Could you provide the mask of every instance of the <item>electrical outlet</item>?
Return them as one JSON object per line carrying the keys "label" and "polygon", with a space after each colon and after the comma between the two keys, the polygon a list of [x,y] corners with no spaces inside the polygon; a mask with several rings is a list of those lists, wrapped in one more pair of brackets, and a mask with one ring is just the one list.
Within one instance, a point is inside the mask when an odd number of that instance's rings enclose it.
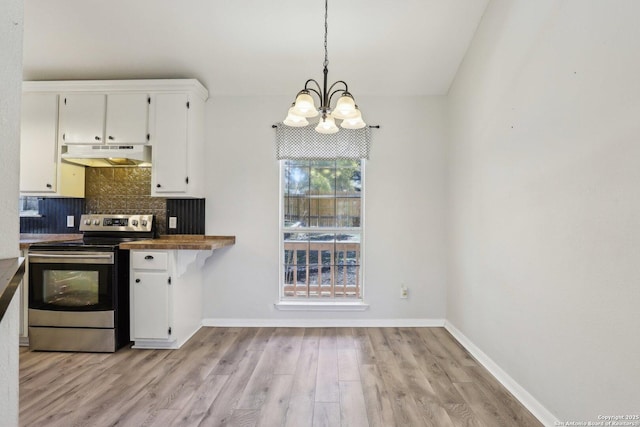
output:
{"label": "electrical outlet", "polygon": [[400,292],[400,298],[403,299],[407,299],[408,297],[408,289],[405,285],[401,285]]}
{"label": "electrical outlet", "polygon": [[68,215],[67,218],[67,227],[69,227],[70,228],[75,226],[75,219],[73,215]]}
{"label": "electrical outlet", "polygon": [[177,217],[169,217],[169,228],[172,229],[176,229],[177,227]]}

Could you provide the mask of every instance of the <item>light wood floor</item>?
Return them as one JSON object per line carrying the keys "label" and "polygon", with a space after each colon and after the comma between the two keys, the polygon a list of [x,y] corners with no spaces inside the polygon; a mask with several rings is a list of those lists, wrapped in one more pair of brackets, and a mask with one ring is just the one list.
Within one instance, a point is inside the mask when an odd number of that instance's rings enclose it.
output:
{"label": "light wood floor", "polygon": [[20,351],[20,426],[237,426],[438,426],[541,426],[539,422],[482,367],[442,328],[202,328],[181,350],[121,350],[113,354],[59,353]]}

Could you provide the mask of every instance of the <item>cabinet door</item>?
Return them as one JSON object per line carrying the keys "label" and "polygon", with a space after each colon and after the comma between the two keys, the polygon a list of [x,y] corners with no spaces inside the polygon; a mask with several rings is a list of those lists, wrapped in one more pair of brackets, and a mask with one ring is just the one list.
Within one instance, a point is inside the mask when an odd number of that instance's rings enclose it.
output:
{"label": "cabinet door", "polygon": [[61,95],[60,104],[60,134],[64,143],[69,144],[90,144],[103,143],[106,95],[102,94],[70,94],[66,95]]}
{"label": "cabinet door", "polygon": [[149,106],[147,94],[141,94],[137,93],[131,94],[110,94],[107,98],[106,123],[106,142],[112,144],[143,144],[147,143],[148,124],[148,114]]}
{"label": "cabinet door", "polygon": [[56,192],[57,154],[57,146],[56,141],[58,113],[58,94],[38,93],[24,93],[22,100],[20,161],[20,192],[52,193]]}
{"label": "cabinet door", "polygon": [[155,131],[152,136],[152,194],[165,195],[165,193],[183,193],[187,191],[188,174],[187,170],[188,132],[188,94],[157,94],[155,101]]}
{"label": "cabinet door", "polygon": [[168,339],[169,335],[168,330],[169,326],[169,293],[168,274],[165,272],[139,272],[134,270],[132,279],[133,297],[133,304],[131,308],[132,313],[134,334],[133,339]]}

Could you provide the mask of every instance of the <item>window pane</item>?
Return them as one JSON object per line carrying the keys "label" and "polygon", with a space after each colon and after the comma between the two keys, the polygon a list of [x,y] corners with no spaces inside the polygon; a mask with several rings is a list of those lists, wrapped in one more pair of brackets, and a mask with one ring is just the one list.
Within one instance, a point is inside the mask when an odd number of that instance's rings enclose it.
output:
{"label": "window pane", "polygon": [[309,227],[309,219],[310,201],[307,197],[295,195],[285,196],[284,201],[284,227]]}
{"label": "window pane", "polygon": [[308,194],[309,186],[309,170],[307,165],[302,162],[287,162],[284,171],[284,223],[284,227],[291,227],[308,226],[309,220],[309,199],[304,195]]}
{"label": "window pane", "polygon": [[344,160],[336,162],[336,187],[337,193],[359,193],[361,190],[361,173],[360,162],[347,160]]}
{"label": "window pane", "polygon": [[317,198],[317,197],[310,200],[310,208],[309,225],[312,227],[329,227],[334,228],[336,223],[335,212],[335,200],[333,197],[325,198]]}
{"label": "window pane", "polygon": [[351,197],[341,197],[336,199],[336,223],[337,227],[360,227],[361,200],[359,195]]}
{"label": "window pane", "polygon": [[[309,233],[309,250],[312,255],[310,259],[317,264],[315,269],[312,274],[314,275],[314,283],[330,286],[332,282],[333,265],[333,256],[335,245],[335,233]],[[326,296],[328,293],[319,288],[314,296]]]}
{"label": "window pane", "polygon": [[336,239],[336,295],[346,297],[360,297],[360,289],[359,285],[360,279],[360,234],[356,233],[339,234]]}
{"label": "window pane", "polygon": [[39,215],[39,198],[32,196],[19,196],[19,213],[21,217],[28,216],[35,216]]}
{"label": "window pane", "polygon": [[307,163],[310,167],[319,168],[334,168],[337,161],[333,160],[310,160],[312,161],[307,161]]}
{"label": "window pane", "polygon": [[298,163],[291,163],[287,162],[285,169],[285,193],[292,194],[307,194],[309,187],[309,166]]}
{"label": "window pane", "polygon": [[335,165],[329,166],[311,166],[309,173],[311,185],[310,190],[310,195],[324,195],[333,196],[335,193]]}
{"label": "window pane", "polygon": [[344,265],[342,264],[355,265],[360,265],[360,233],[351,233],[349,234],[340,234],[336,236],[336,256],[338,260],[335,264]]}

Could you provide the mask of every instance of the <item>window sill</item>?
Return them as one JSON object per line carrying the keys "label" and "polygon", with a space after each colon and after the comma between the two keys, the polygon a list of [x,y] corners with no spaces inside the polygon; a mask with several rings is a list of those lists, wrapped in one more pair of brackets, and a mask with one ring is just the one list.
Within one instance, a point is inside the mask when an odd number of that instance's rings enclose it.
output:
{"label": "window sill", "polygon": [[297,301],[284,301],[274,304],[275,308],[281,311],[364,311],[368,309],[369,305],[363,302],[325,302],[303,301],[305,302]]}

